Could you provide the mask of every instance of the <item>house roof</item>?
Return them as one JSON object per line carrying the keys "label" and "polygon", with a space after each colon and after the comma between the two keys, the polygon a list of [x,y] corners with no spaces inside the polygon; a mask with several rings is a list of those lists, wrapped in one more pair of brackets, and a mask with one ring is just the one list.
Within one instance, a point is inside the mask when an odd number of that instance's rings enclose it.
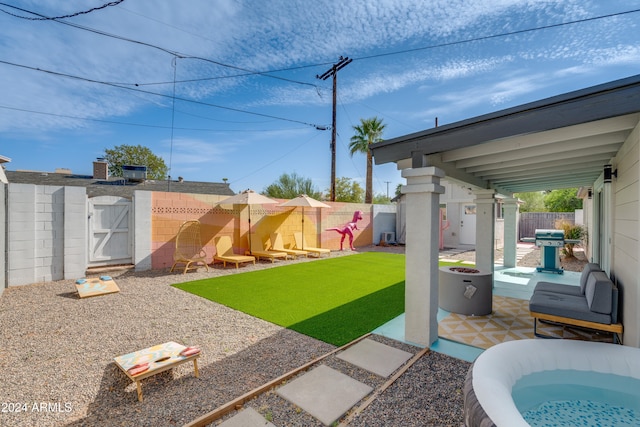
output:
{"label": "house roof", "polygon": [[371,146],[376,164],[396,162],[400,168],[435,166],[444,170],[448,178],[479,188],[494,189],[503,194],[585,186],[591,186],[602,173],[604,165],[609,163],[640,119],[640,74],[631,77],[537,101],[443,126],[383,141]]}
{"label": "house roof", "polygon": [[156,181],[150,180],[142,182],[129,182],[119,177],[111,177],[107,180],[95,179],[90,175],[77,175],[66,173],[23,171],[5,171],[9,183],[16,183],[59,186],[77,186],[86,187],[88,197],[108,195],[131,198],[135,190],[205,194],[226,195],[231,196],[235,194],[226,183],[218,183],[187,181]]}

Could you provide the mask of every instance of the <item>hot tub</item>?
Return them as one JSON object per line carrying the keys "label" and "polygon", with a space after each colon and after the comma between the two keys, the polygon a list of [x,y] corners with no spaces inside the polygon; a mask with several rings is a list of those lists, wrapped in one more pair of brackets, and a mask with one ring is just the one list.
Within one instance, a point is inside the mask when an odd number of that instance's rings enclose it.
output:
{"label": "hot tub", "polygon": [[[557,375],[551,375],[553,381],[549,383],[550,389],[557,388],[562,381],[571,382],[576,390],[586,385],[584,380],[579,379],[580,372],[584,372],[583,378],[591,376],[591,373],[609,374],[634,380],[625,392],[633,396],[638,394],[637,385],[640,380],[640,349],[625,346],[603,343],[568,340],[543,340],[537,339],[506,342],[492,347],[481,354],[470,368],[464,387],[464,404],[465,424],[469,427],[483,426],[527,427],[531,424],[526,422],[513,399],[512,392],[516,383],[524,377],[534,374],[555,371]],[[605,382],[601,380],[599,384],[590,384],[589,387],[606,389]],[[564,375],[564,371],[573,371],[572,375]]]}

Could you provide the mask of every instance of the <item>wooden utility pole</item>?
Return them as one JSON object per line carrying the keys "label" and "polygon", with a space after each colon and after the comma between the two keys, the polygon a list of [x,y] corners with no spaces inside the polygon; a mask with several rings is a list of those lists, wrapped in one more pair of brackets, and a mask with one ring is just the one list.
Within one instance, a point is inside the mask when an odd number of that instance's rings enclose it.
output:
{"label": "wooden utility pole", "polygon": [[353,61],[350,58],[341,56],[338,63],[334,64],[331,68],[321,75],[316,75],[316,78],[323,80],[333,76],[333,100],[332,123],[332,139],[330,147],[331,149],[331,173],[330,196],[330,201],[335,201],[336,161],[336,117],[337,95],[337,72]]}

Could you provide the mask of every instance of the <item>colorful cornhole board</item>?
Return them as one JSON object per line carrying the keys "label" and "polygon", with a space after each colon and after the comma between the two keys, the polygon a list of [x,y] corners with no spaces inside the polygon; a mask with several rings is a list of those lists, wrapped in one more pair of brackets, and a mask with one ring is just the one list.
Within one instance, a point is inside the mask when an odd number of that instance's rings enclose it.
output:
{"label": "colorful cornhole board", "polygon": [[174,342],[166,342],[166,343],[154,346],[117,357],[114,359],[116,364],[130,379],[136,383],[138,399],[141,402],[143,398],[141,386],[141,380],[173,368],[181,364],[193,361],[194,366],[195,378],[199,377],[197,358],[201,355],[200,350],[195,347],[186,347]]}
{"label": "colorful cornhole board", "polygon": [[80,298],[84,298],[120,292],[120,290],[114,280],[109,276],[102,276],[99,278],[94,278],[86,279],[84,278],[76,280],[75,285]]}

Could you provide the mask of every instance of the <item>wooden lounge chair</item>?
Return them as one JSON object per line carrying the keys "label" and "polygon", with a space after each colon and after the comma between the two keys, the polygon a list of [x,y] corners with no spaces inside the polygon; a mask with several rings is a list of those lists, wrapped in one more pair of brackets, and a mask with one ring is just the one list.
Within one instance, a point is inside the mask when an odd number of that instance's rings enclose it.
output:
{"label": "wooden lounge chair", "polygon": [[183,275],[189,270],[198,268],[198,263],[202,263],[208,270],[208,266],[206,260],[206,253],[201,242],[200,229],[200,222],[197,220],[191,220],[183,223],[180,228],[176,237],[175,249],[173,257],[174,262],[170,272],[172,272],[178,264],[185,264]]}
{"label": "wooden lounge chair", "polygon": [[252,256],[234,254],[231,239],[229,236],[221,236],[216,239],[215,243],[216,249],[216,254],[213,259],[215,261],[223,261],[223,267],[226,267],[227,262],[235,264],[236,268],[238,268],[239,263],[251,262],[255,263],[256,258]]}
{"label": "wooden lounge chair", "polygon": [[300,256],[307,257],[310,252],[303,250],[290,249],[284,248],[284,246],[281,235],[278,233],[272,233],[270,237],[271,237],[271,249],[277,251],[284,252],[290,255],[295,258]]}
{"label": "wooden lounge chair", "polygon": [[277,259],[287,259],[290,255],[285,252],[270,250],[266,249],[262,241],[261,237],[257,235],[253,235],[251,239],[251,255],[255,257],[259,260],[262,258],[270,259],[272,263]]}
{"label": "wooden lounge chair", "polygon": [[295,249],[298,249],[302,250],[307,251],[314,254],[319,257],[323,254],[330,255],[330,249],[321,248],[317,247],[312,247],[308,246],[305,240],[302,232],[295,232],[294,235],[295,245]]}

